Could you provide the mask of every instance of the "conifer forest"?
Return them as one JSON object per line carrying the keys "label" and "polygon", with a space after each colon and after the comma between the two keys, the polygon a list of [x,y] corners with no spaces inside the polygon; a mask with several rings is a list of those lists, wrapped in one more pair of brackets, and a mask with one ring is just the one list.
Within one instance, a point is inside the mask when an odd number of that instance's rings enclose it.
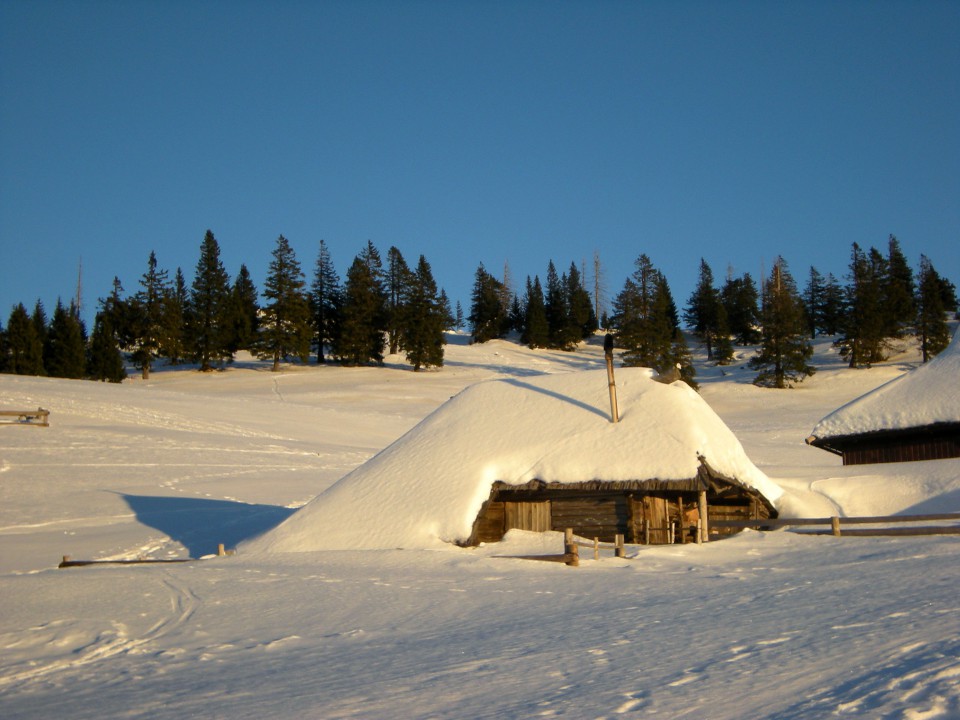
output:
{"label": "conifer forest", "polygon": [[705,260],[700,259],[693,292],[680,308],[666,279],[648,255],[640,253],[618,292],[607,298],[599,255],[595,253],[590,271],[574,262],[559,270],[551,258],[544,273],[516,283],[506,265],[499,277],[480,264],[475,273],[467,315],[458,300],[452,305],[423,254],[410,264],[395,246],[384,255],[369,240],[341,277],[324,240],[306,268],[284,236],[277,237],[262,289],[257,289],[245,264],[232,279],[220,258],[220,247],[212,231],[206,231],[191,280],[179,268],[171,275],[150,252],[143,275],[127,290],[119,278],[98,302],[92,331],[85,326],[76,303],[58,300],[51,316],[39,299],[31,309],[19,302],[0,326],[0,373],[121,382],[132,365],[146,379],[158,364],[192,366],[203,372],[223,367],[244,350],[280,369],[282,363],[338,363],[345,366],[383,365],[386,355],[402,354],[414,371],[443,367],[446,331],[468,332],[473,343],[511,337],[531,348],[572,350],[599,331],[611,333],[622,365],[651,367],[663,378],[696,384],[690,341],[697,343],[711,363],[731,363],[737,346],[753,349],[750,364],[758,386],[789,388],[813,373],[811,339],[830,335],[850,368],[867,367],[884,359],[893,342],[914,336],[926,363],[950,343],[949,319],[957,313],[956,287],[922,254],[917,268],[911,268],[896,237],[890,235],[885,249],[852,245],[846,275],[841,279],[810,266],[804,277],[796,277],[783,258],[777,258],[767,276],[755,278],[748,273],[719,280]]}

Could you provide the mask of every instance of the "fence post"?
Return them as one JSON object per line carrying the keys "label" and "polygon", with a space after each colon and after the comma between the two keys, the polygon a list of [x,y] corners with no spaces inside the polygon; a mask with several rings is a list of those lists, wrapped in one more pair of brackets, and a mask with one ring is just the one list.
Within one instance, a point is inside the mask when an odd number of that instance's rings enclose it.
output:
{"label": "fence post", "polygon": [[709,536],[708,506],[706,492],[705,490],[701,490],[699,494],[698,505],[698,509],[701,522],[701,537],[703,542],[709,542]]}
{"label": "fence post", "polygon": [[625,558],[625,539],[623,534],[615,534],[615,557],[620,558]]}
{"label": "fence post", "polygon": [[698,545],[702,545],[703,540],[702,531],[702,520],[698,517],[696,524],[696,541]]}
{"label": "fence post", "polygon": [[565,533],[564,548],[565,564],[569,566],[579,566],[579,554],[578,547],[573,538],[573,532],[572,528],[566,528]]}
{"label": "fence post", "polygon": [[841,537],[840,522],[840,518],[834,515],[831,519],[831,524],[832,532],[833,536],[837,537]]}

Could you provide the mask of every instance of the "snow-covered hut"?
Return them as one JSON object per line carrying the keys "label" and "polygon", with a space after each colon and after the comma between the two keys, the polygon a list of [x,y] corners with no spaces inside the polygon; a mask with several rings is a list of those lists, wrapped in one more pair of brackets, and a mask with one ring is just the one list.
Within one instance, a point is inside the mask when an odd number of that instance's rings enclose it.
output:
{"label": "snow-covered hut", "polygon": [[949,347],[929,362],[848,403],[821,420],[806,440],[808,444],[842,456],[844,465],[914,461],[960,457],[960,332],[956,332]]}
{"label": "snow-covered hut", "polygon": [[[782,491],[749,461],[739,441],[697,393],[682,382],[666,385],[652,380],[647,369],[618,370],[620,422],[611,423],[606,372],[594,371],[489,381],[466,388],[379,454],[338,481],[272,531],[250,543],[252,550],[305,551],[322,549],[428,547],[441,543],[467,545],[499,540],[508,529],[557,530],[572,528],[579,535],[612,540],[614,534],[623,534],[628,542],[684,540],[681,525],[694,525],[700,498],[707,502],[711,519],[776,517],[775,504]],[[678,533],[669,539],[663,531],[675,521]]]}

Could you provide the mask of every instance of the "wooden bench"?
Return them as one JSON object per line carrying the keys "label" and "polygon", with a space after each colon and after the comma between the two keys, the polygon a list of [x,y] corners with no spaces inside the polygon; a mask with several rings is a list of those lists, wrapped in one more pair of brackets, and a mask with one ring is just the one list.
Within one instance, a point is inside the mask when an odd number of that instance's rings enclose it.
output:
{"label": "wooden bench", "polygon": [[28,425],[45,427],[49,426],[49,410],[39,408],[35,410],[0,410],[0,424],[24,425]]}

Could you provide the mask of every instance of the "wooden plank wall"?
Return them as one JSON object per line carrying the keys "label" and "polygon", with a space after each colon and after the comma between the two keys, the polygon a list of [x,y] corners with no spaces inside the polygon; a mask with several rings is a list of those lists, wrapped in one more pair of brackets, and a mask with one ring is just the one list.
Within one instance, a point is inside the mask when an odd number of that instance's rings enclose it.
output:
{"label": "wooden plank wall", "polygon": [[571,526],[579,536],[589,538],[596,537],[605,542],[613,542],[617,534],[626,534],[630,517],[628,502],[626,496],[616,496],[612,497],[583,497],[554,500],[552,504],[552,522],[554,530],[562,531]]}
{"label": "wooden plank wall", "polygon": [[960,457],[960,444],[957,440],[950,438],[932,438],[903,442],[892,442],[855,446],[843,452],[843,464],[848,465],[933,460]]}

